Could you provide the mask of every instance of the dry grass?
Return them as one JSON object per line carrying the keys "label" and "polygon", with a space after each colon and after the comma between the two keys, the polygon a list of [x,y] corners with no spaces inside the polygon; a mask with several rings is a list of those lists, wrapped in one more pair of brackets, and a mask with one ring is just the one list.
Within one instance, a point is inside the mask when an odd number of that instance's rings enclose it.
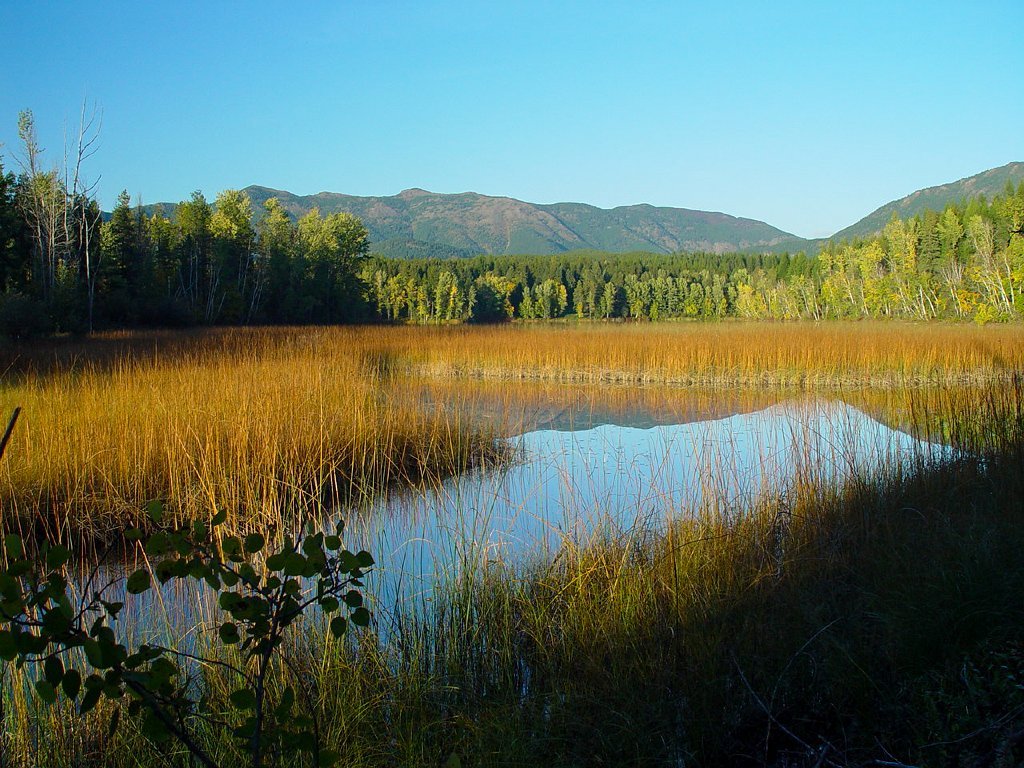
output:
{"label": "dry grass", "polygon": [[302,507],[369,493],[395,481],[458,471],[488,447],[487,436],[474,434],[439,408],[424,408],[391,382],[373,361],[344,344],[325,343],[322,334],[249,337],[250,345],[224,345],[220,334],[166,354],[135,354],[26,374],[0,394],[0,408],[7,412],[19,404],[24,412],[0,473],[0,490],[6,527],[29,526],[56,540],[88,531],[100,536],[138,523],[147,499],[166,499],[171,510],[185,519],[209,516],[215,509],[227,508],[234,526],[268,528]]}
{"label": "dry grass", "polygon": [[[960,712],[979,711],[982,727],[998,721],[988,701],[957,688],[963,657],[1020,632],[1021,565],[1024,392],[1012,378],[1021,368],[1024,345],[1019,329],[894,325],[736,325],[719,326],[297,329],[113,336],[40,348],[9,360],[0,409],[21,405],[26,411],[0,472],[6,524],[32,524],[50,536],[118,529],[136,519],[142,501],[159,495],[180,516],[202,515],[225,505],[238,527],[274,526],[300,506],[337,495],[369,493],[388,481],[464,467],[496,435],[586,404],[598,415],[662,409],[673,419],[711,407],[726,413],[766,406],[781,393],[560,385],[561,381],[816,385],[831,388],[874,383],[882,389],[842,391],[842,398],[908,432],[942,437],[967,449],[966,458],[945,466],[904,468],[830,488],[808,474],[785,502],[769,498],[746,514],[702,517],[578,546],[567,540],[555,561],[523,567],[493,565],[455,574],[424,616],[393,617],[390,633],[350,647],[303,632],[292,649],[300,685],[316,681],[316,707],[328,741],[354,765],[442,765],[453,752],[478,765],[682,764],[813,764],[821,749],[837,764],[861,765],[875,758],[939,762],[922,743],[946,739],[971,719],[963,715],[943,730],[923,703],[952,690]],[[164,758],[127,723],[110,744],[98,719],[82,725],[61,709],[42,713],[24,703],[24,677],[7,679],[8,729],[25,765],[35,756],[92,754],[107,765],[164,765]],[[993,387],[922,389],[922,382],[997,382]],[[991,728],[969,746],[984,754]],[[441,378],[429,387],[419,376],[426,372]],[[481,433],[478,417],[494,417]]]}
{"label": "dry grass", "polygon": [[1005,379],[1024,368],[1024,329],[1017,326],[982,328],[959,325],[866,323],[780,324],[740,323],[645,325],[545,325],[521,327],[463,327],[363,329],[353,334],[353,343],[372,345],[395,362],[414,372],[433,377],[535,379],[564,382],[651,383],[709,387],[742,386],[826,387],[876,386],[901,387],[928,384],[957,384]]}
{"label": "dry grass", "polygon": [[[1014,326],[978,329],[961,325],[849,324],[802,325],[727,323],[651,326],[623,325],[403,328],[255,329],[107,334],[83,342],[59,341],[0,350],[0,365],[7,371],[0,394],[0,410],[21,406],[24,412],[0,474],[5,528],[30,528],[56,540],[86,532],[101,537],[139,521],[139,510],[149,499],[162,498],[185,520],[227,508],[236,527],[270,527],[301,506],[371,493],[394,481],[457,471],[487,449],[491,435],[480,433],[479,414],[491,410],[490,429],[512,428],[531,414],[508,409],[515,400],[521,410],[523,381],[686,385],[696,391],[683,404],[679,395],[648,389],[645,398],[663,401],[678,412],[739,411],[768,404],[764,387],[843,388],[867,385],[899,392],[924,383],[999,382],[1024,367],[1024,332]],[[554,409],[580,396],[558,387],[536,397]],[[714,387],[746,388],[726,403]],[[511,386],[486,389],[468,381],[505,381]],[[637,398],[634,390],[618,389],[624,407]]]}

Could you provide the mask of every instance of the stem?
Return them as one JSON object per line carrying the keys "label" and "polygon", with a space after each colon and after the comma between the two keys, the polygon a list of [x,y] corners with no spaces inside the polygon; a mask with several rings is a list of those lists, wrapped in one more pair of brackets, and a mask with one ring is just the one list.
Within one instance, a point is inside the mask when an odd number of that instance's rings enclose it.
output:
{"label": "stem", "polygon": [[21,407],[19,406],[14,409],[5,432],[0,442],[0,458],[2,458],[14,429],[16,423],[21,411]]}
{"label": "stem", "polygon": [[125,681],[126,685],[143,699],[149,709],[174,736],[182,743],[192,756],[207,768],[220,768],[187,733],[168,715],[154,698],[148,689],[137,682],[129,679]]}

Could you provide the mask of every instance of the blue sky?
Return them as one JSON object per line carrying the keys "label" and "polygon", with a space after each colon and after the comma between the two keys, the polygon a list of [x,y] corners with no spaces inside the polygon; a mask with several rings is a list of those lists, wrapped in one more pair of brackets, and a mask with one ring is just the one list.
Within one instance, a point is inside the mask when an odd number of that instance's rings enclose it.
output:
{"label": "blue sky", "polygon": [[1024,2],[738,3],[399,2],[369,0],[290,4],[253,2],[100,3],[4,2],[1,7],[0,147],[6,168],[16,167],[18,111],[30,107],[51,160],[59,161],[65,127],[74,132],[83,98],[102,108],[101,146],[88,168],[106,208],[122,188],[143,202],[178,201],[200,188],[211,200],[221,189],[260,184],[304,194],[325,190],[383,196],[414,186],[440,192],[473,191],[540,202],[579,201],[607,207],[641,202],[718,211],[762,220],[804,237],[832,234],[894,197],[1024,158],[1023,45]]}

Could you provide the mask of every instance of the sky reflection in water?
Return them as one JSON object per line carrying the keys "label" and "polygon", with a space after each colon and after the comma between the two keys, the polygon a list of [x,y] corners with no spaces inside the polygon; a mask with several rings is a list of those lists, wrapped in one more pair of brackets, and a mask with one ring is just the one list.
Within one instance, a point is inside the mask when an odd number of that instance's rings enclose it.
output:
{"label": "sky reflection in water", "polygon": [[657,527],[673,517],[702,513],[737,514],[763,494],[785,493],[799,473],[808,473],[824,482],[840,482],[856,473],[868,474],[887,463],[942,458],[952,450],[895,431],[843,402],[815,400],[791,402],[715,420],[653,426],[641,416],[644,427],[606,423],[592,425],[582,417],[573,424],[564,419],[557,427],[532,430],[510,439],[518,451],[512,465],[450,479],[436,487],[392,494],[366,513],[350,514],[347,545],[370,549],[379,563],[373,586],[380,604],[415,603],[429,596],[439,573],[450,577],[461,569],[499,561],[512,566],[531,559],[551,557],[563,543],[584,544],[592,537],[627,532],[638,526]]}
{"label": "sky reflection in water", "polygon": [[[434,487],[394,492],[365,509],[347,511],[345,544],[350,550],[370,550],[377,563],[366,583],[380,631],[388,633],[391,619],[401,612],[429,610],[435,590],[447,579],[497,563],[512,567],[552,558],[564,544],[584,545],[593,538],[659,528],[674,517],[698,514],[740,514],[764,494],[785,493],[799,473],[808,473],[821,482],[834,483],[858,474],[868,475],[890,462],[903,463],[948,457],[953,450],[889,428],[842,401],[808,400],[782,403],[753,412],[685,423],[657,423],[675,418],[636,407],[629,417],[597,415],[592,410],[564,411],[536,428],[509,439],[516,454],[511,464],[448,479]],[[120,623],[138,636],[156,636],[190,649],[205,627],[216,626],[218,610],[209,603],[212,593],[192,583],[172,581],[159,589],[129,600]]]}

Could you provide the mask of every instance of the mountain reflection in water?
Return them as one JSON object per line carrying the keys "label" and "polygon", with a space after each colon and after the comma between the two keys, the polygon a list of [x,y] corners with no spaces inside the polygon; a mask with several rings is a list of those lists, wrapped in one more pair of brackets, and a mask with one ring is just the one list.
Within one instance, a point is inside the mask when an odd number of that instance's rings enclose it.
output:
{"label": "mountain reflection in water", "polygon": [[[639,407],[611,414],[593,409],[554,409],[524,423],[538,425],[508,439],[514,449],[512,462],[496,468],[475,470],[429,487],[396,490],[360,509],[340,510],[346,519],[346,547],[371,551],[377,563],[367,580],[367,592],[386,635],[390,617],[404,611],[428,610],[436,590],[447,580],[499,563],[510,568],[554,557],[562,546],[578,546],[608,534],[617,538],[635,531],[657,530],[676,517],[700,514],[740,515],[762,496],[785,494],[798,477],[832,485],[856,475],[868,475],[890,464],[947,459],[955,449],[893,430],[846,403],[820,400],[792,401],[720,418],[665,424],[666,414]],[[171,582],[152,592],[130,598],[121,620],[141,636],[156,635],[189,649],[206,627],[216,626],[219,611],[209,600],[212,593],[190,582]]]}
{"label": "mountain reflection in water", "polygon": [[366,510],[349,513],[348,543],[372,551],[379,564],[373,587],[382,603],[398,604],[430,595],[439,574],[450,577],[461,569],[498,561],[511,566],[529,559],[551,557],[564,543],[585,544],[591,537],[627,532],[638,526],[657,528],[674,517],[697,514],[739,514],[764,494],[784,494],[798,476],[834,484],[858,474],[867,475],[887,464],[939,459],[949,456],[952,449],[893,430],[843,402],[812,400],[789,402],[718,419],[655,425],[657,418],[640,413],[623,423],[606,423],[593,412],[559,413],[540,422],[548,428],[532,429],[510,439],[517,457],[509,466],[454,477],[433,487],[393,493]]}

